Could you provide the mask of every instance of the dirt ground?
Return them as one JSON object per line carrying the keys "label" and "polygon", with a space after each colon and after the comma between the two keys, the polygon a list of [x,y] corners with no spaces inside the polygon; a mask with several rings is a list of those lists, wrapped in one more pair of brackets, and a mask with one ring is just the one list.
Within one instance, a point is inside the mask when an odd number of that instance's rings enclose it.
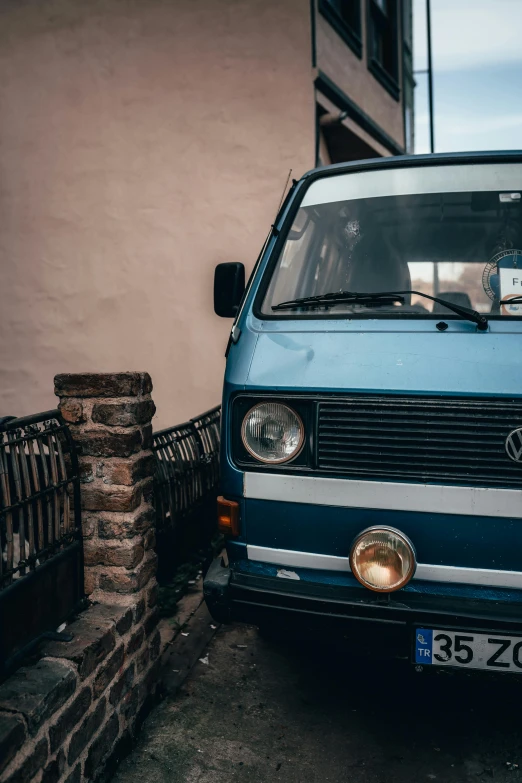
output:
{"label": "dirt ground", "polygon": [[404,783],[494,780],[498,782],[522,780],[522,685],[516,674],[493,677],[480,674],[417,672],[407,662],[374,660],[355,656],[343,647],[311,642],[289,643],[265,641],[254,627],[234,625],[219,628],[175,697],[166,697],[145,722],[137,748],[119,767],[114,783],[266,783],[276,781],[287,783]]}

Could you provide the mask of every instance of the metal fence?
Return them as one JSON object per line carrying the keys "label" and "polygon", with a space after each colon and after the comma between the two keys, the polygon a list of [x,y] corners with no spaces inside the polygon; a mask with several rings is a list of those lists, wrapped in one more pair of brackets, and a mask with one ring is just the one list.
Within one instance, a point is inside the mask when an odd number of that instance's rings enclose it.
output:
{"label": "metal fence", "polygon": [[[76,446],[67,426],[56,410],[22,418],[0,417],[0,676],[10,670],[40,638],[54,633],[59,626],[81,608],[84,598],[80,481]],[[189,422],[157,432],[153,437],[153,450],[156,457],[155,498],[159,581],[167,581],[177,566],[182,563],[196,550],[204,548],[210,541],[216,528],[215,502],[219,475],[220,408],[216,407]]]}
{"label": "metal fence", "polygon": [[156,529],[158,545],[158,578],[160,583],[167,580],[176,566],[187,558],[189,552],[208,543],[216,527],[215,503],[219,477],[220,419],[219,406],[185,423],[153,433],[153,448],[157,463],[155,496],[156,506]]}
{"label": "metal fence", "polygon": [[76,449],[68,428],[56,410],[22,418],[4,417],[0,422],[0,671],[5,671],[26,652],[28,646],[47,633],[54,631],[80,606],[83,598],[83,556],[81,536],[80,485]]}

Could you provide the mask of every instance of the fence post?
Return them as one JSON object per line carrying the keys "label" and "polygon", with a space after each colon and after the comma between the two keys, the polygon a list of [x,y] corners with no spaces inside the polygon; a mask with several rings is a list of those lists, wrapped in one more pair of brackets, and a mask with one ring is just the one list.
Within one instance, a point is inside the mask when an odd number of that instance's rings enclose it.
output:
{"label": "fence post", "polygon": [[148,373],[126,372],[111,374],[63,374],[55,376],[55,393],[60,399],[59,408],[79,448],[85,569],[85,592],[92,599],[101,603],[145,605],[144,598],[155,590],[157,562],[154,546],[153,478],[155,462],[152,452],[152,417],[156,409],[151,398],[152,382]]}

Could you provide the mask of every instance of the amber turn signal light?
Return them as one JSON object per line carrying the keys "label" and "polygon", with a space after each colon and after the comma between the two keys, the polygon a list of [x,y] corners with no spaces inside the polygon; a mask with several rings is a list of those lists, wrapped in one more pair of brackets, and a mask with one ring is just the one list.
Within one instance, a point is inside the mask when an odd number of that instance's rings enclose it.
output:
{"label": "amber turn signal light", "polygon": [[234,501],[227,500],[222,496],[217,497],[218,523],[218,528],[220,532],[226,535],[238,537],[240,533],[239,516],[239,504]]}

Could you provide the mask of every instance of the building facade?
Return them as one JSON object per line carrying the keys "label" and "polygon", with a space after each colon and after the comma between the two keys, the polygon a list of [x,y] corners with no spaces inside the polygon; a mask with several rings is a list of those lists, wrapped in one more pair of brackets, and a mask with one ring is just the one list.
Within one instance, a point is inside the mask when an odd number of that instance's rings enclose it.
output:
{"label": "building facade", "polygon": [[317,162],[323,164],[413,152],[412,0],[318,0],[312,6],[314,84],[315,88],[317,125],[316,138],[317,148],[316,152]]}
{"label": "building facade", "polygon": [[276,212],[290,169],[294,178],[320,163],[399,153],[412,149],[411,0],[157,0],[4,0],[0,7],[0,415],[22,415],[54,406],[51,378],[58,372],[147,370],[155,377],[156,427],[167,426],[198,413],[219,401],[229,323],[214,315],[212,307],[213,266],[222,261],[242,261],[250,270]]}

